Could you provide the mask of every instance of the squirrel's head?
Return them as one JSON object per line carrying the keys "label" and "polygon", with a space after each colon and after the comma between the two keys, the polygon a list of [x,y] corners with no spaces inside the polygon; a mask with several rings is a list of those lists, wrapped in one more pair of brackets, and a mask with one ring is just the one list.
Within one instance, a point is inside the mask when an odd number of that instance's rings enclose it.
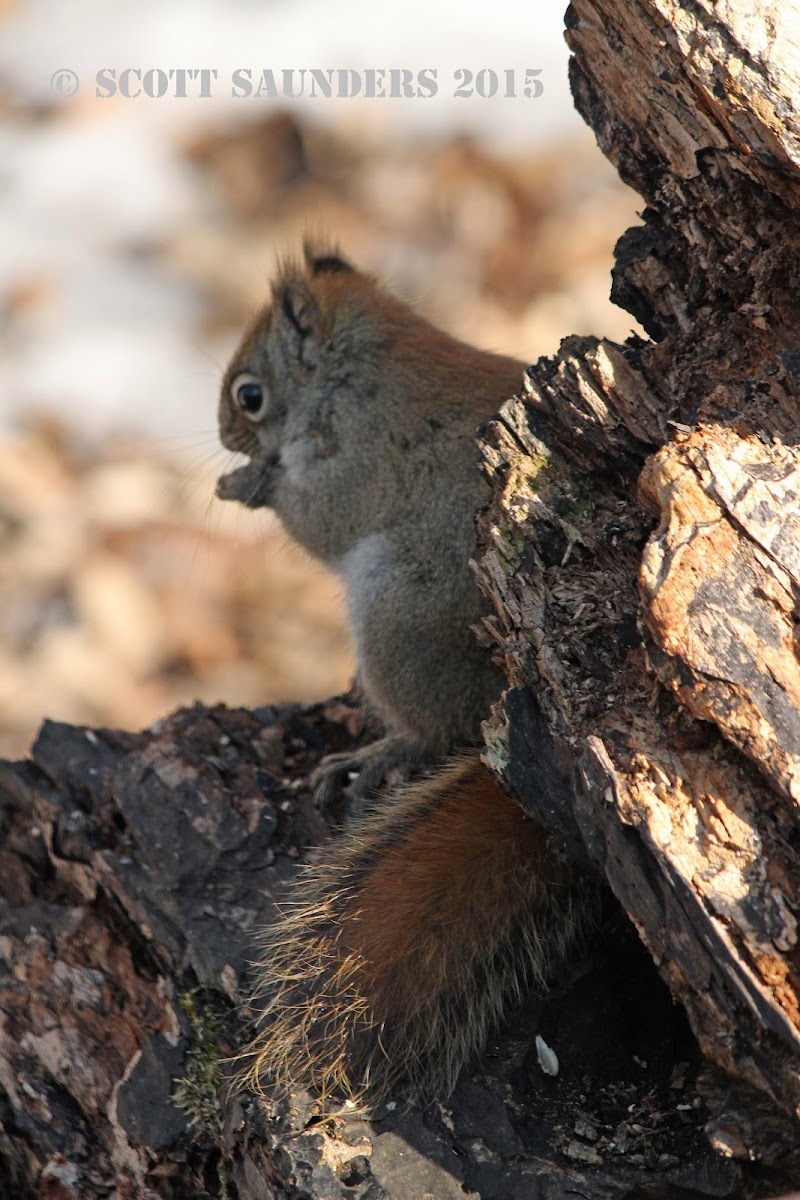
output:
{"label": "squirrel's head", "polygon": [[234,354],[223,378],[219,406],[220,439],[226,448],[266,459],[279,454],[287,412],[301,400],[304,392],[311,389],[322,369],[329,370],[331,356],[341,357],[342,346],[337,346],[337,317],[346,307],[364,310],[367,306],[358,303],[358,295],[375,284],[359,272],[335,250],[322,248],[306,240],[302,264],[286,263],[272,286],[271,301],[256,316]]}

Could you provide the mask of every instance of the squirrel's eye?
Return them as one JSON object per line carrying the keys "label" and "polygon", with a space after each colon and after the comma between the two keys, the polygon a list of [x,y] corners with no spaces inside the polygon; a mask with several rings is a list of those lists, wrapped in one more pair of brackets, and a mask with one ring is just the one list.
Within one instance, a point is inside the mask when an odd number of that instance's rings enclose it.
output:
{"label": "squirrel's eye", "polygon": [[235,379],[231,388],[231,394],[237,406],[250,419],[257,420],[263,415],[266,405],[266,395],[262,383],[252,375],[242,374]]}

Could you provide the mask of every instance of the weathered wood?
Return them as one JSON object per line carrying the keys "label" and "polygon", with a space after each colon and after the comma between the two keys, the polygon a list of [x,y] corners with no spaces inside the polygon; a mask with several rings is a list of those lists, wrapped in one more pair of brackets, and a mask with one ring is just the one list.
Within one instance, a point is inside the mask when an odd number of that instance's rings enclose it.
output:
{"label": "weathered wood", "polygon": [[[774,1178],[715,1156],[699,1132],[705,1115],[694,1088],[699,1056],[684,1021],[634,937],[611,914],[591,956],[545,998],[532,998],[464,1076],[449,1104],[406,1115],[388,1111],[370,1125],[352,1114],[320,1123],[310,1096],[255,1098],[229,1094],[223,1060],[243,1040],[247,1011],[236,1006],[245,994],[254,927],[270,919],[301,859],[314,856],[324,827],[311,801],[306,775],[325,747],[346,748],[361,723],[357,709],[335,701],[326,706],[246,712],[199,706],[176,714],[148,734],[134,735],[45,724],[27,764],[1,764],[0,975],[0,1195],[15,1200],[146,1200],[235,1195],[240,1200],[402,1200],[581,1195],[612,1200],[653,1192],[662,1199],[761,1197]],[[557,1079],[543,1073],[534,1043],[539,1033],[560,1058]]]}
{"label": "weathered wood", "polygon": [[772,786],[800,805],[800,664],[797,657],[797,601],[800,584],[800,450],[763,444],[758,437],[741,438],[731,430],[715,427],[681,438],[650,461],[641,483],[645,501],[655,507],[661,522],[647,545],[641,572],[642,601],[650,648],[658,673],[693,715],[716,723],[724,735],[765,771]]}
{"label": "weathered wood", "polygon": [[513,689],[493,717],[487,754],[533,814],[550,825],[564,853],[587,853],[601,868],[691,1021],[703,1052],[727,1080],[727,1092],[708,1075],[711,1141],[724,1153],[775,1159],[800,1146],[800,1013],[798,767],[800,760],[800,672],[798,668],[798,471],[800,327],[800,10],[793,4],[689,4],[666,0],[575,0],[567,15],[573,91],[602,148],[646,201],[644,225],[628,232],[617,246],[614,293],[652,335],[621,346],[567,338],[558,357],[530,368],[525,394],[509,402],[482,436],[485,470],[493,485],[493,502],[482,521],[485,555],[478,572],[497,612],[486,628],[502,653]]}

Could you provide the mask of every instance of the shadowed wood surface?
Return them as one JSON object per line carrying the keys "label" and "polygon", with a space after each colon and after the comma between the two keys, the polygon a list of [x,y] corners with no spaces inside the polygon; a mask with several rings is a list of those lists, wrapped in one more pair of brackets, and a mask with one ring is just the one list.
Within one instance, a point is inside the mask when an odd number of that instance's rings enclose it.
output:
{"label": "shadowed wood surface", "polygon": [[[18,1200],[186,1199],[231,1196],[244,1200],[398,1200],[527,1197],[760,1197],[786,1190],[792,1173],[738,1164],[713,1152],[702,1132],[708,1113],[697,1088],[700,1056],[683,1016],[630,929],[612,904],[591,950],[546,997],[526,1001],[463,1076],[450,1102],[406,1115],[388,1105],[370,1124],[348,1111],[321,1121],[311,1097],[230,1095],[226,1062],[246,1035],[248,972],[255,927],[273,918],[301,861],[316,858],[326,832],[313,806],[306,778],[324,749],[350,747],[362,726],[360,713],[344,701],[313,707],[247,711],[195,705],[142,735],[46,723],[27,763],[1,765],[0,917],[2,940],[0,1071],[0,1195]],[[559,1057],[556,1077],[542,1071],[536,1035]]]}
{"label": "shadowed wood surface", "polygon": [[800,1145],[800,958],[798,954],[800,683],[798,668],[798,347],[800,236],[797,108],[800,91],[797,7],[792,4],[720,5],[575,1],[567,16],[573,92],[602,148],[644,200],[643,225],[624,235],[617,248],[614,292],[654,339],[619,345],[567,338],[556,360],[541,360],[529,371],[525,389],[483,432],[484,467],[493,485],[493,503],[482,521],[487,552],[478,572],[497,612],[485,633],[500,649],[513,688],[488,731],[490,761],[571,854],[580,846],[606,877],[688,1015],[706,1059],[724,1074],[708,1091],[710,1141],[723,1153],[776,1159]]}

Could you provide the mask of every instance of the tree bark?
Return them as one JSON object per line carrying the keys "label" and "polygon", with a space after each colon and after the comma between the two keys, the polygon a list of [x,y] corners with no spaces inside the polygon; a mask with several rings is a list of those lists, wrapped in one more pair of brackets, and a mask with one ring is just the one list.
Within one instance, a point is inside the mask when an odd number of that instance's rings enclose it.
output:
{"label": "tree bark", "polygon": [[574,0],[567,14],[573,94],[604,151],[646,202],[642,225],[624,234],[617,247],[613,295],[641,321],[652,341],[631,338],[624,346],[569,337],[557,357],[530,368],[525,394],[509,402],[483,435],[484,466],[493,486],[493,504],[482,520],[486,553],[478,572],[498,614],[488,625],[513,685],[489,732],[490,758],[533,814],[549,824],[567,852],[584,845],[631,918],[676,998],[682,1002],[709,1065],[707,1133],[720,1152],[774,1160],[800,1145],[800,962],[797,933],[800,880],[800,672],[797,636],[800,553],[800,239],[799,10],[793,3],[730,4]]}
{"label": "tree bark", "polygon": [[[351,1113],[321,1122],[309,1095],[269,1096],[263,1101],[228,1090],[229,1058],[246,1038],[248,971],[257,929],[272,920],[302,857],[314,859],[325,832],[306,779],[323,750],[352,746],[362,717],[345,702],[313,707],[245,711],[194,706],[141,735],[45,723],[28,762],[0,767],[3,825],[0,871],[3,1030],[0,1039],[0,1195],[15,1200],[187,1200],[205,1196],[260,1200],[463,1200],[463,1196],[601,1200],[760,1197],[786,1189],[793,1174],[740,1166],[715,1154],[701,1134],[705,1114],[695,1089],[699,1055],[685,1022],[636,939],[612,913],[591,955],[545,997],[531,997],[463,1078],[449,1104],[407,1114],[388,1110],[370,1124]],[[540,1067],[536,1034],[559,1056],[559,1074],[553,1078]]]}

